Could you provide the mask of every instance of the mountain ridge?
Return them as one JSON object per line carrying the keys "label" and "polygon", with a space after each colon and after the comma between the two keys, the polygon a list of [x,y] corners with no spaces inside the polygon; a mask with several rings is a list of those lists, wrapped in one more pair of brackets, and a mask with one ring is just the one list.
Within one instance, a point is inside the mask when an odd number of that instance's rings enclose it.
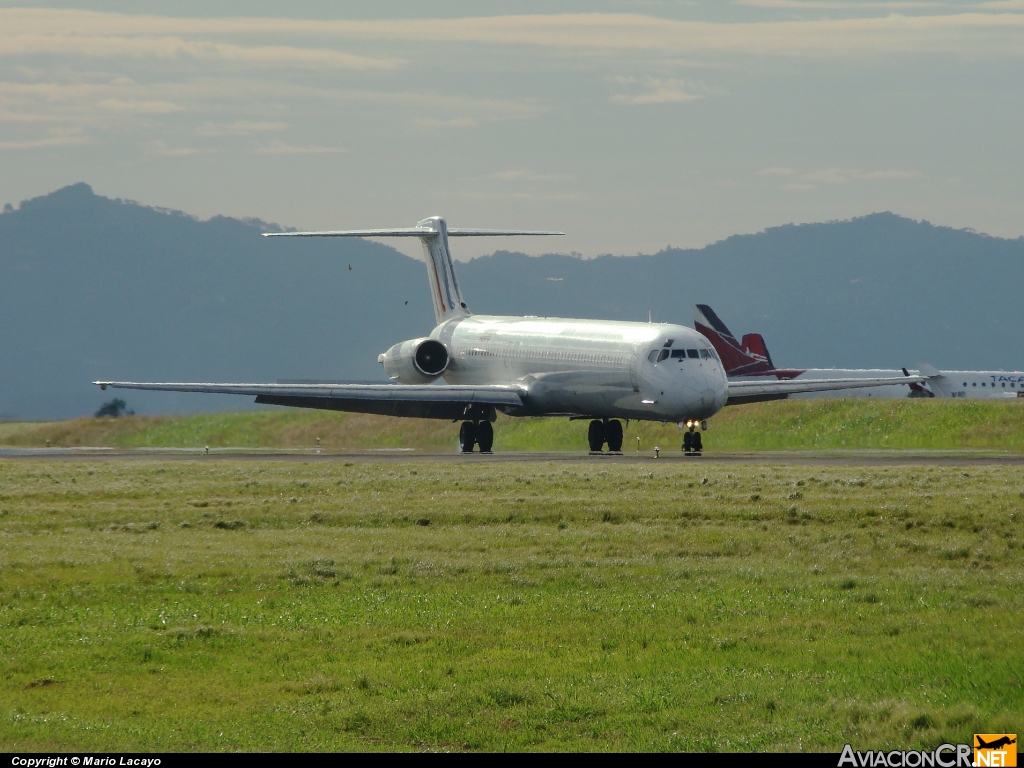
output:
{"label": "mountain ridge", "polygon": [[[81,182],[7,208],[0,216],[0,322],[7,331],[0,339],[0,416],[6,418],[55,418],[92,413],[104,397],[88,383],[95,379],[174,380],[382,379],[375,356],[395,342],[427,334],[433,324],[423,264],[383,244],[362,240],[263,239],[260,233],[284,229],[275,223],[218,216],[203,220],[185,213],[97,195]],[[692,303],[710,303],[735,333],[762,332],[777,364],[797,366],[896,367],[928,361],[940,368],[1014,368],[1023,365],[1016,287],[1024,281],[1024,238],[1008,239],[945,227],[884,212],[841,221],[779,225],[756,233],[734,235],[701,248],[671,249],[631,257],[552,254],[534,257],[504,250],[455,265],[471,310],[487,314],[524,314],[633,320],[691,323]],[[150,413],[248,408],[246,398],[132,393],[129,406]]]}

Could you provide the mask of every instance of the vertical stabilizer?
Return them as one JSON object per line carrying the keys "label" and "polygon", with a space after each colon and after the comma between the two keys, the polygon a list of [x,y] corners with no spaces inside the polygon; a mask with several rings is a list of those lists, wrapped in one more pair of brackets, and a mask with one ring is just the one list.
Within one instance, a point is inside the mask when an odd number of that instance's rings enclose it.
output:
{"label": "vertical stabilizer", "polygon": [[440,324],[450,319],[469,316],[470,313],[462,295],[457,279],[449,247],[446,221],[440,217],[431,217],[418,222],[417,227],[431,232],[419,236],[423,246],[436,323]]}
{"label": "vertical stabilizer", "polygon": [[698,304],[694,306],[694,316],[695,328],[710,341],[720,356],[728,376],[740,376],[761,375],[770,373],[775,370],[761,336],[757,334],[749,334],[743,337],[743,342],[739,342],[710,306]]}

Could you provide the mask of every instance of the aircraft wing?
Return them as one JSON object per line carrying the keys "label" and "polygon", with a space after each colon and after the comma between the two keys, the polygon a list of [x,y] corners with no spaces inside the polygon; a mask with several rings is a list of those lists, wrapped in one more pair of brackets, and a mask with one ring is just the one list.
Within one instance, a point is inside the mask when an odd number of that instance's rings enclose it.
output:
{"label": "aircraft wing", "polygon": [[728,396],[727,405],[782,399],[791,394],[904,384],[922,383],[928,380],[922,376],[902,376],[882,378],[847,378],[808,380],[795,379],[787,380],[771,380],[766,378],[762,380],[729,380],[728,385]]}
{"label": "aircraft wing", "polygon": [[462,418],[472,406],[500,406],[523,407],[519,389],[501,385],[412,385],[390,384],[332,384],[158,383],[98,381],[96,385],[106,388],[247,395],[254,396],[257,403],[297,407],[402,416],[456,420]]}

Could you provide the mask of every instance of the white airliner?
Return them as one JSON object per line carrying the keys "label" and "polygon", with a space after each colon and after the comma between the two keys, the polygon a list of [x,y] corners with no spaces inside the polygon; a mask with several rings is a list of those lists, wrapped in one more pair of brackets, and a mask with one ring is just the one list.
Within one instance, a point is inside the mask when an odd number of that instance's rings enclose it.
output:
{"label": "white airliner", "polygon": [[411,228],[321,232],[268,233],[266,237],[417,237],[423,244],[436,323],[431,335],[398,343],[378,357],[392,384],[255,384],[96,382],[100,387],[253,395],[256,403],[461,421],[460,444],[464,452],[491,450],[497,410],[511,416],[563,416],[592,419],[588,436],[591,452],[622,450],[622,419],[687,423],[686,446],[700,450],[700,433],[693,430],[729,403],[773,399],[786,394],[924,381],[923,377],[837,378],[809,382],[770,380],[730,382],[711,342],[697,331],[680,325],[555,318],[474,315],[469,311],[456,277],[447,238],[466,236],[559,235],[563,233],[448,228],[443,218],[431,217]]}
{"label": "white airliner", "polygon": [[919,363],[919,370],[851,369],[775,368],[762,336],[756,333],[746,334],[738,341],[709,305],[700,304],[693,306],[695,328],[709,339],[720,356],[730,381],[764,380],[768,378],[807,381],[840,377],[857,379],[898,377],[901,373],[908,377],[923,376],[928,382],[922,385],[907,377],[895,385],[865,387],[841,392],[807,392],[794,396],[798,399],[834,396],[856,398],[895,398],[918,397],[997,399],[1014,399],[1024,396],[1024,373],[1017,371],[940,371],[924,363]]}

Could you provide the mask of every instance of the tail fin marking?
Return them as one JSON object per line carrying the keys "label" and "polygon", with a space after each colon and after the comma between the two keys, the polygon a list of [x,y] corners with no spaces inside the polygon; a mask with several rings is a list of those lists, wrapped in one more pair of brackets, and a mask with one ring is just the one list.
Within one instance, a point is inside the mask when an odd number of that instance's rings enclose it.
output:
{"label": "tail fin marking", "polygon": [[762,335],[755,333],[745,334],[742,339],[742,348],[749,353],[763,357],[767,362],[770,368],[775,368],[772,361]]}
{"label": "tail fin marking", "polygon": [[699,304],[694,306],[694,319],[696,329],[710,341],[720,356],[728,376],[744,376],[771,373],[775,370],[762,337],[758,334],[746,334],[740,343],[709,305]]}
{"label": "tail fin marking", "polygon": [[420,235],[430,280],[430,284],[436,322],[439,324],[452,318],[469,316],[470,312],[462,296],[460,287],[458,283],[448,243],[448,234],[445,220],[440,217],[431,217],[418,223],[417,228],[430,229],[430,235]]}

